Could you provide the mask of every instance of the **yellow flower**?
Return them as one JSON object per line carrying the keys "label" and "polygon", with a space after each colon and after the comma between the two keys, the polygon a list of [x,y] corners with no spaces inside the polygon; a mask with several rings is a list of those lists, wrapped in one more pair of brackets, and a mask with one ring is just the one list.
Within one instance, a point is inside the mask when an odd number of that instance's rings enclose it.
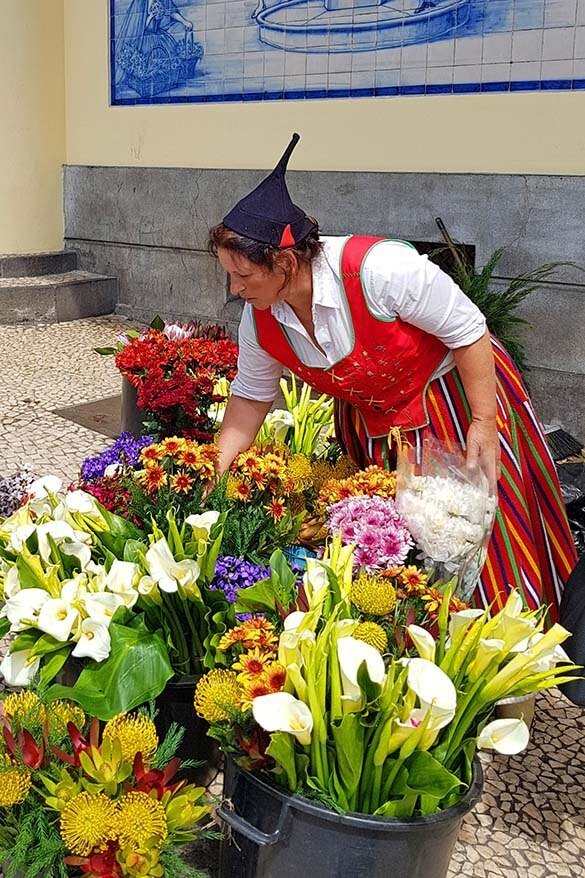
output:
{"label": "yellow flower", "polygon": [[93,794],[82,792],[73,798],[66,806],[61,814],[60,821],[60,834],[69,852],[81,856],[86,856],[95,849],[104,850],[110,841],[118,836],[117,821],[118,815],[115,803],[103,793]]}
{"label": "yellow flower", "polygon": [[141,753],[144,763],[150,763],[158,747],[158,737],[154,723],[146,715],[139,713],[133,714],[121,714],[116,716],[106,724],[103,734],[104,739],[108,738],[119,741],[122,752],[122,759],[133,765],[136,754]]}
{"label": "yellow flower", "polygon": [[351,602],[362,613],[378,616],[382,616],[391,612],[396,604],[396,591],[390,582],[382,576],[364,574],[352,582],[350,593]]}
{"label": "yellow flower", "polygon": [[145,468],[149,463],[161,461],[160,460],[163,456],[163,452],[158,444],[152,444],[142,449],[140,453],[140,461]]}
{"label": "yellow flower", "polygon": [[241,689],[234,672],[222,669],[213,669],[203,676],[198,683],[195,692],[195,707],[198,714],[209,722],[224,721],[230,719],[230,711],[239,701]]}
{"label": "yellow flower", "polygon": [[320,492],[324,485],[334,477],[335,471],[334,466],[325,460],[317,460],[312,464],[311,481],[313,487],[317,494]]}
{"label": "yellow flower", "polygon": [[385,630],[377,623],[371,621],[367,621],[358,625],[352,636],[356,639],[362,641],[376,649],[382,654],[385,652],[388,646],[388,639]]}
{"label": "yellow flower", "polygon": [[25,689],[21,691],[10,694],[2,701],[2,706],[6,717],[10,720],[16,719],[21,721],[26,718],[42,722],[45,717],[45,709],[36,693]]}
{"label": "yellow flower", "polygon": [[241,480],[234,477],[235,476],[229,475],[226,487],[226,495],[228,499],[234,499],[242,501],[240,502],[245,502],[249,499],[251,491],[250,486]]}
{"label": "yellow flower", "polygon": [[68,723],[73,723],[77,728],[81,730],[85,724],[86,718],[84,711],[78,705],[62,701],[57,701],[50,704],[47,709],[51,730],[66,735]]}
{"label": "yellow flower", "polygon": [[231,666],[234,671],[240,671],[240,677],[255,677],[262,674],[270,661],[270,657],[266,654],[261,652],[259,648],[255,648],[239,657],[238,661]]}
{"label": "yellow flower", "polygon": [[7,757],[4,757],[4,763],[0,772],[0,808],[7,808],[22,803],[27,797],[32,785],[31,774],[27,769],[11,765]]}
{"label": "yellow flower", "polygon": [[294,491],[298,492],[304,490],[310,486],[312,481],[312,467],[310,461],[305,455],[299,454],[294,454],[289,458],[283,479],[292,481],[294,487]]}
{"label": "yellow flower", "polygon": [[418,592],[423,591],[429,575],[424,574],[421,570],[414,565],[402,567],[402,569],[399,576],[401,584],[403,585],[413,592]]}
{"label": "yellow flower", "polygon": [[170,437],[165,439],[160,443],[159,448],[161,449],[163,456],[168,456],[174,458],[178,457],[186,448],[186,440],[180,437]]}
{"label": "yellow flower", "polygon": [[142,847],[155,840],[164,841],[168,834],[168,829],[165,811],[163,806],[158,800],[143,792],[133,791],[122,797],[118,804],[118,836],[121,846],[131,846]]}
{"label": "yellow flower", "polygon": [[193,478],[183,471],[180,471],[171,478],[171,488],[176,493],[187,493],[191,490],[193,483]]}

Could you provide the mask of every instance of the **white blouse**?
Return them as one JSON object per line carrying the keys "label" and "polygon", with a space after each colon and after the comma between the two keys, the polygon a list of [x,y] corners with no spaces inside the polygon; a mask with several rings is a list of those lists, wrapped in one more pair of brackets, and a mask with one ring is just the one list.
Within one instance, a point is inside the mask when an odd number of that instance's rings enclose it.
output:
{"label": "white blouse", "polygon": [[[454,368],[454,359],[451,350],[471,344],[482,337],[486,328],[485,317],[449,277],[425,256],[420,256],[410,245],[397,241],[383,241],[372,248],[366,256],[362,272],[362,281],[369,310],[375,316],[386,320],[398,317],[437,337],[450,349],[433,377],[439,377]],[[343,290],[340,265],[343,246],[347,237],[322,237],[323,251],[313,263],[313,318],[316,338],[324,353],[319,351],[291,307],[284,301],[271,306],[272,315],[286,328],[288,339],[297,357],[307,366],[327,368],[350,354],[353,341],[350,316]],[[234,395],[259,401],[273,402],[278,393],[284,366],[261,348],[257,340],[252,305],[245,304],[239,330],[238,371],[231,388]]]}

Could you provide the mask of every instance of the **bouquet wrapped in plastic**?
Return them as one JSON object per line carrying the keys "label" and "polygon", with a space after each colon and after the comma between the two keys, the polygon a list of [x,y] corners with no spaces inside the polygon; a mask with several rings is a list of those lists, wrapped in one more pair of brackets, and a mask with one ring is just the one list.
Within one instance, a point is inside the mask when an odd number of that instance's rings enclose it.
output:
{"label": "bouquet wrapped in plastic", "polygon": [[480,468],[468,468],[463,450],[448,450],[432,438],[417,447],[401,447],[398,460],[396,504],[421,552],[424,566],[435,573],[436,578],[446,580],[457,577],[457,596],[464,601],[469,600],[481,575],[496,514],[497,497],[490,489],[487,477]]}

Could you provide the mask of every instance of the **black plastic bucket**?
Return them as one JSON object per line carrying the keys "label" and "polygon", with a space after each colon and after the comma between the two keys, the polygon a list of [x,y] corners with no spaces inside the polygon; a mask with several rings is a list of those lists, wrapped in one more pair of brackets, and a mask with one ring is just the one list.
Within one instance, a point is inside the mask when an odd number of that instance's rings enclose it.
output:
{"label": "black plastic bucket", "polygon": [[444,878],[448,870],[453,848],[463,819],[482,796],[483,776],[479,760],[475,761],[472,783],[464,798],[455,806],[438,814],[406,821],[351,813],[343,816],[296,795],[288,796],[251,774],[240,769],[229,759],[224,780],[224,801],[217,813],[230,830],[222,843],[219,878],[305,878],[312,875],[321,878],[390,878]]}
{"label": "black plastic bucket", "polygon": [[190,759],[204,763],[198,768],[190,768],[182,769],[179,776],[199,785],[208,785],[218,773],[220,754],[217,743],[207,736],[208,723],[196,714],[194,706],[194,691],[200,676],[186,676],[172,679],[155,701],[158,712],[155,723],[161,742],[173,722],[186,729],[182,744],[176,755],[183,760]]}

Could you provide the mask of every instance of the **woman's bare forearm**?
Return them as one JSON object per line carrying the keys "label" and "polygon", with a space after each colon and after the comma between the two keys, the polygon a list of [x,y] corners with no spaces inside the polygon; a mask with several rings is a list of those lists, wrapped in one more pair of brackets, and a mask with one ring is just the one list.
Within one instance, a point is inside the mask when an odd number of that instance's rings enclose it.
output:
{"label": "woman's bare forearm", "polygon": [[237,455],[252,444],[266,416],[270,410],[272,403],[247,399],[233,395],[228,403],[217,442],[220,451],[219,476],[227,470]]}
{"label": "woman's bare forearm", "polygon": [[453,350],[454,359],[464,387],[471,411],[472,421],[495,421],[497,412],[496,401],[496,381],[494,356],[488,331],[481,338],[470,345]]}

